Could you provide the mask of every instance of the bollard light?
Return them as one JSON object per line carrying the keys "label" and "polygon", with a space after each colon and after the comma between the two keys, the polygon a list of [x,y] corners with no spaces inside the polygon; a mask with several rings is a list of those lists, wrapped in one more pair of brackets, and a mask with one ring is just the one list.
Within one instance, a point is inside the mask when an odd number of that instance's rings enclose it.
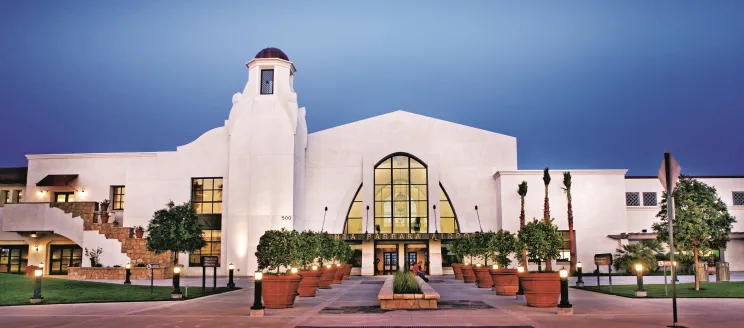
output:
{"label": "bollard light", "polygon": [[173,268],[173,290],[171,296],[172,299],[178,299],[182,298],[182,295],[180,289],[180,275],[181,269],[178,265]]}
{"label": "bollard light", "polygon": [[296,268],[291,268],[290,272],[292,273],[290,274],[296,274],[298,273],[298,269]]}
{"label": "bollard light", "polygon": [[519,300],[525,299],[524,298],[524,294],[521,279],[519,279],[519,277],[523,274],[525,270],[523,266],[519,266],[517,269],[518,273],[517,272],[518,277],[518,290],[516,295],[516,299]]}
{"label": "bollard light", "polygon": [[262,272],[256,271],[254,274],[254,303],[251,309],[251,316],[263,316],[264,310],[262,303]]}
{"label": "bollard light", "polygon": [[584,283],[582,278],[583,274],[583,266],[582,262],[578,261],[576,265],[577,270],[577,274],[578,278],[576,284],[577,287],[584,287]]}
{"label": "bollard light", "polygon": [[232,290],[235,286],[234,279],[234,266],[231,262],[228,266],[229,279],[227,285],[228,289]]}
{"label": "bollard light", "polygon": [[498,265],[499,264],[495,264],[491,267],[495,270],[497,270],[499,268]]}
{"label": "bollard light", "polygon": [[131,265],[132,264],[129,263],[125,264],[125,279],[124,284],[131,284],[131,279],[130,281],[131,273]]}
{"label": "bollard light", "polygon": [[40,270],[41,269],[44,269],[45,264],[43,263],[45,262],[41,262],[39,265]]}
{"label": "bollard light", "polygon": [[637,288],[636,293],[635,293],[637,297],[645,297],[648,295],[647,294],[643,287],[643,264],[639,263],[635,265],[635,266],[637,277]]}
{"label": "bollard light", "polygon": [[318,270],[318,266],[316,265],[312,265],[311,270],[315,271]]}
{"label": "bollard light", "polygon": [[35,279],[34,277],[35,282],[34,293],[30,301],[31,304],[35,304],[40,303],[44,300],[41,294],[41,281],[43,273],[44,272],[40,269],[36,269],[34,272]]}
{"label": "bollard light", "polygon": [[569,301],[568,290],[568,270],[564,267],[559,270],[560,280],[560,286],[561,298],[560,302],[558,306],[559,310],[558,315],[570,315],[573,313],[572,309],[572,305]]}

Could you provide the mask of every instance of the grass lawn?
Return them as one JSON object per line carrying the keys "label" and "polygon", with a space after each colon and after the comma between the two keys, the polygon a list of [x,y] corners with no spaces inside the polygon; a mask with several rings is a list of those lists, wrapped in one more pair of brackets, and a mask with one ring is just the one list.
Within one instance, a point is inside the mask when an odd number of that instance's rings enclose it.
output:
{"label": "grass lawn", "polygon": [[[116,284],[72,280],[43,277],[41,293],[45,304],[80,303],[113,302],[148,301],[159,301],[170,300],[172,287],[154,286],[151,294],[149,286],[124,285],[120,282]],[[34,291],[34,281],[33,277],[11,274],[0,274],[0,306],[29,304],[29,300],[32,296]],[[207,288],[206,293],[202,293],[200,287],[190,287],[188,291],[188,299],[195,298],[212,294],[211,288]],[[228,291],[227,287],[218,287],[216,293],[220,293]],[[185,294],[186,290],[182,285],[181,292]]]}
{"label": "grass lawn", "polygon": [[[744,282],[701,282],[701,286],[699,291],[694,291],[694,283],[685,283],[677,284],[677,297],[682,298],[744,298]],[[614,295],[635,298],[636,285],[613,285],[611,293],[608,286],[602,286],[599,292],[596,286],[587,286],[582,288],[572,287],[574,288]],[[671,284],[667,284],[668,290],[668,296],[665,296],[664,288],[664,284],[644,284],[644,288],[647,292],[649,298],[671,298]]]}

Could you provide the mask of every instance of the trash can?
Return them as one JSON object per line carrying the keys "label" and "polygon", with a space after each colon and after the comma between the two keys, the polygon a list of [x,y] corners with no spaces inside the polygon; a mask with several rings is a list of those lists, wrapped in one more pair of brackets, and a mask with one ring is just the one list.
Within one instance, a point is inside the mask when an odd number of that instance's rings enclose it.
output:
{"label": "trash can", "polygon": [[696,272],[697,278],[698,281],[703,282],[708,282],[709,278],[707,270],[707,263],[698,263]]}
{"label": "trash can", "polygon": [[729,264],[728,262],[718,262],[716,265],[716,281],[719,282],[726,282],[730,281]]}

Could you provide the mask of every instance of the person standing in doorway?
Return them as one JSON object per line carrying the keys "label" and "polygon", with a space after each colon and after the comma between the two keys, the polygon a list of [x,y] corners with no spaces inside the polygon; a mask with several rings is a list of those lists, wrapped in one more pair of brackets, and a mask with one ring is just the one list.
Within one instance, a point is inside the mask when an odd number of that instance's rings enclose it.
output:
{"label": "person standing in doorway", "polygon": [[425,273],[424,272],[421,268],[421,266],[420,262],[416,262],[411,268],[412,272],[426,282],[430,281],[428,280],[429,279],[425,277]]}

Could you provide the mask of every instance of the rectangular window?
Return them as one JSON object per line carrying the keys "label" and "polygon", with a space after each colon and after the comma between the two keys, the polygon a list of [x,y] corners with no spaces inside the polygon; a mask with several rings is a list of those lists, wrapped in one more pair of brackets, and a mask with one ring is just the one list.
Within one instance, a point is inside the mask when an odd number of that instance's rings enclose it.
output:
{"label": "rectangular window", "polygon": [[28,262],[28,255],[29,245],[0,245],[0,273],[4,273],[25,274],[25,270]]}
{"label": "rectangular window", "polygon": [[562,246],[558,249],[560,255],[558,259],[555,260],[559,261],[564,261],[569,262],[570,260],[570,234],[568,230],[559,230],[559,232],[562,236]]}
{"label": "rectangular window", "polygon": [[74,192],[55,192],[55,202],[74,202]]}
{"label": "rectangular window", "polygon": [[15,193],[15,197],[16,203],[21,203],[22,201],[22,190],[15,190],[14,193]]}
{"label": "rectangular window", "polygon": [[192,178],[192,191],[191,200],[197,214],[222,214],[222,197],[223,185],[222,178]]}
{"label": "rectangular window", "polygon": [[273,94],[274,84],[274,70],[272,69],[263,69],[265,70],[261,70],[261,84],[260,89],[261,87],[260,93],[263,94]]}
{"label": "rectangular window", "polygon": [[69,267],[81,267],[83,256],[83,251],[78,245],[50,245],[50,251],[49,274],[54,275],[66,275]]}
{"label": "rectangular window", "polygon": [[113,210],[123,210],[124,208],[124,203],[125,187],[123,186],[112,186],[112,202]]}
{"label": "rectangular window", "polygon": [[221,261],[221,230],[203,230],[202,235],[203,239],[208,243],[203,248],[194,252],[190,254],[189,261],[189,266],[201,266],[201,256],[218,256],[218,266]]}
{"label": "rectangular window", "polygon": [[626,192],[626,206],[640,206],[640,197],[638,192]]}
{"label": "rectangular window", "polygon": [[0,194],[3,198],[4,196],[4,203],[9,204],[7,203],[11,203],[11,195],[12,195],[10,190],[4,190],[0,192]]}
{"label": "rectangular window", "polygon": [[733,194],[733,205],[738,206],[744,206],[744,191],[734,191]]}
{"label": "rectangular window", "polygon": [[657,206],[657,193],[655,192],[643,192],[643,205],[646,206]]}

